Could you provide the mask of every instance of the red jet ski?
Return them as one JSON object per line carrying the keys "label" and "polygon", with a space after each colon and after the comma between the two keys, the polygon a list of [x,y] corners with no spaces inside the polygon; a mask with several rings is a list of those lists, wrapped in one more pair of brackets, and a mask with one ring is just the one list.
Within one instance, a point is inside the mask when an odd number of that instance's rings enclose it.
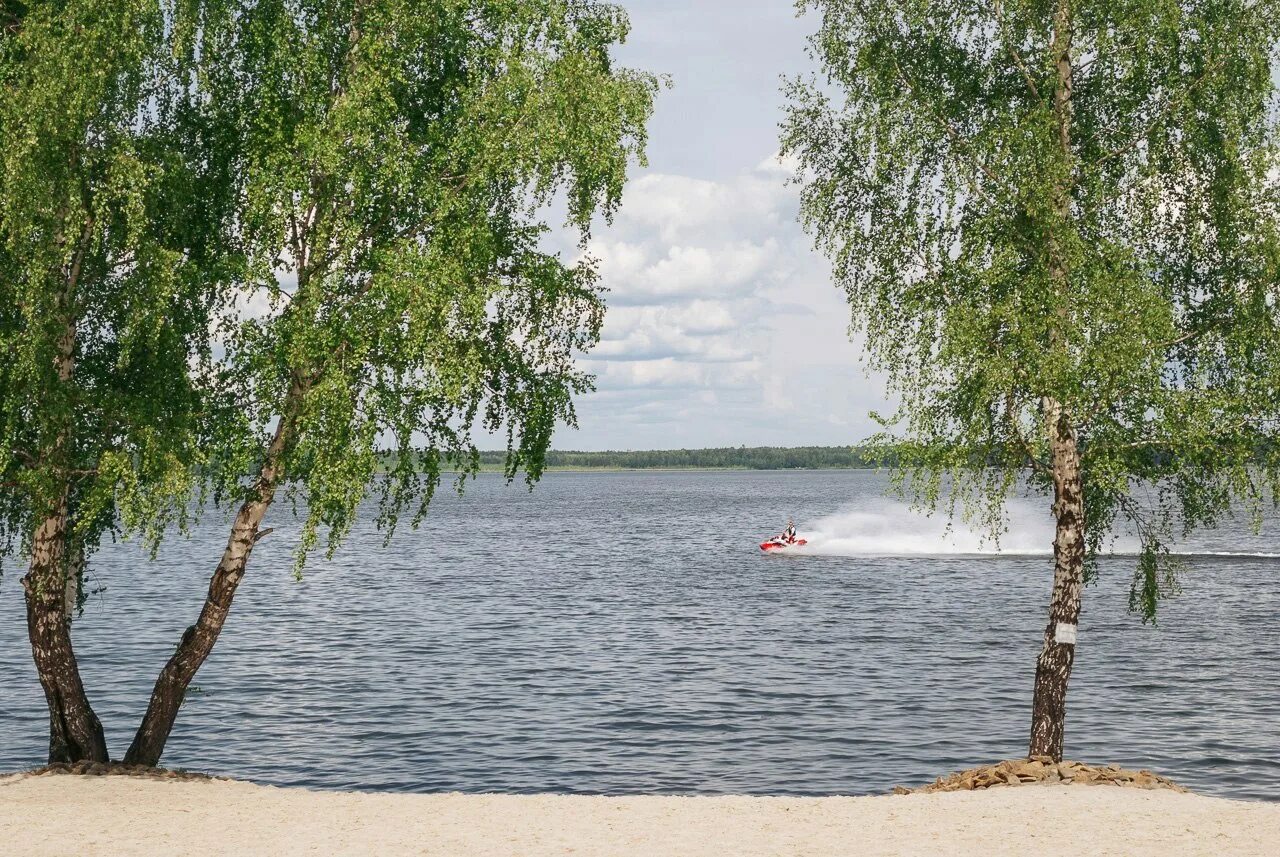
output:
{"label": "red jet ski", "polygon": [[759,545],[760,549],[765,552],[780,551],[795,547],[802,546],[807,544],[807,540],[802,538],[798,538],[793,541],[786,541],[779,536],[764,542]]}

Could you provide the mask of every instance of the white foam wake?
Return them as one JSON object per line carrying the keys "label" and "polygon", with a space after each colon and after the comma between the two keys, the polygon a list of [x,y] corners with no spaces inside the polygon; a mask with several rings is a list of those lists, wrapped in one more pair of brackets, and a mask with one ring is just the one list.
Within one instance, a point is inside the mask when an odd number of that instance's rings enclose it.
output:
{"label": "white foam wake", "polygon": [[[871,509],[861,505],[800,525],[800,535],[808,540],[807,546],[787,552],[837,556],[945,556],[949,555],[1042,556],[1052,555],[1053,523],[1047,503],[1042,508],[1035,500],[1016,498],[1007,503],[1004,530],[996,536],[969,525],[960,516],[949,523],[945,514],[927,515],[899,502],[877,500]],[[1214,549],[1197,545],[1193,543],[1180,545],[1171,552],[1177,557],[1280,558],[1280,552]],[[1135,536],[1121,532],[1104,550],[1107,555],[1122,557],[1137,556],[1140,546]]]}
{"label": "white foam wake", "polygon": [[[801,527],[801,534],[809,540],[804,553],[841,556],[1038,555],[1052,554],[1053,524],[1047,509],[1037,509],[1028,502],[1012,501],[1008,506],[1004,531],[997,536],[971,526],[959,517],[949,523],[945,514],[926,515],[902,503],[879,501],[874,509],[854,508],[824,517]],[[1138,548],[1122,538],[1112,548],[1118,551]]]}

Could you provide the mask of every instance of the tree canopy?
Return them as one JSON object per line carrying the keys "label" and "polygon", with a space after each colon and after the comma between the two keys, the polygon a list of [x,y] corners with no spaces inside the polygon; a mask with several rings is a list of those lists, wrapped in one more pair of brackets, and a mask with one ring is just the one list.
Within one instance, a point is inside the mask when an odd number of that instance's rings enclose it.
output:
{"label": "tree canopy", "polygon": [[208,25],[202,61],[213,101],[238,117],[227,146],[239,150],[241,212],[233,240],[243,258],[242,290],[267,296],[265,312],[235,317],[223,330],[227,353],[218,389],[226,417],[218,421],[224,492],[237,493],[282,418],[295,420],[284,468],[305,496],[309,515],[305,548],[323,524],[339,538],[379,466],[378,449],[426,450],[385,475],[383,521],[389,525],[415,496],[420,515],[446,457],[472,471],[479,463],[470,439],[474,425],[508,434],[510,475],[522,468],[536,478],[556,422],[573,422],[572,396],[590,385],[572,359],[596,341],[603,307],[592,260],[569,262],[543,248],[546,206],[557,199],[584,240],[597,211],[609,215],[619,201],[628,163],[640,154],[657,79],[613,66],[609,47],[626,37],[627,20],[618,7],[592,2],[285,2],[265,0],[223,7],[224,22]]}
{"label": "tree canopy", "polygon": [[207,391],[198,379],[212,364],[208,336],[220,280],[210,265],[209,237],[218,235],[225,197],[216,192],[220,155],[208,149],[184,87],[181,54],[165,49],[182,16],[155,0],[109,3],[72,0],[57,3],[5,4],[0,28],[0,308],[0,532],[0,557],[21,551],[31,562],[24,580],[33,658],[50,707],[50,760],[107,759],[106,744],[79,677],[69,631],[71,617],[82,600],[86,560],[106,532],[142,533],[153,545],[170,522],[183,521],[204,454],[200,444]]}
{"label": "tree canopy", "polygon": [[165,17],[159,2],[142,0],[108,4],[81,2],[5,5],[9,20],[0,48],[0,339],[0,534],[6,552],[28,548],[37,523],[63,505],[73,520],[64,556],[74,567],[105,533],[121,526],[156,537],[165,523],[182,514],[200,457],[196,422],[202,397],[189,371],[209,355],[206,336],[212,308],[208,273],[195,265],[216,212],[215,198],[194,199],[203,176],[196,148],[179,145],[174,112],[158,106],[173,101],[175,65],[164,49]]}
{"label": "tree canopy", "polygon": [[407,509],[420,521],[440,480],[442,461],[462,468],[462,479],[481,468],[474,430],[507,435],[506,474],[538,479],[556,425],[574,423],[573,396],[591,387],[574,359],[598,340],[604,304],[592,258],[569,260],[546,249],[547,212],[558,203],[584,245],[595,216],[612,217],[630,165],[641,158],[658,78],[614,66],[611,52],[629,31],[625,14],[616,6],[583,0],[450,0],[426,5],[406,0],[219,0],[207,3],[190,39],[207,126],[222,134],[215,148],[231,154],[233,216],[218,243],[226,252],[218,267],[235,296],[217,331],[222,354],[202,380],[210,398],[207,452],[215,499],[240,503],[203,608],[162,671],[125,761],[157,764],[187,687],[218,638],[277,490],[283,487],[306,505],[297,569],[326,528],[332,552],[375,483],[380,483],[378,524],[391,531]]}
{"label": "tree canopy", "polygon": [[211,498],[239,507],[205,607],[163,670],[128,759],[156,764],[188,683],[216,640],[278,487],[307,504],[298,567],[325,528],[334,548],[374,483],[381,482],[381,524],[392,529],[404,511],[423,516],[446,461],[469,475],[481,467],[473,432],[506,434],[506,474],[537,480],[555,427],[574,421],[573,398],[592,384],[574,361],[598,339],[604,304],[594,261],[547,250],[550,212],[559,212],[584,244],[597,217],[608,220],[619,203],[628,168],[641,159],[658,77],[615,66],[612,54],[630,27],[621,8],[592,0],[135,0],[4,4],[0,23],[0,327],[0,553],[31,556],[26,588],[32,652],[50,705],[51,759],[107,758],[104,736],[81,683],[69,634],[70,611],[88,555],[106,532],[142,533],[152,545]]}
{"label": "tree canopy", "polygon": [[1276,478],[1275,428],[1280,409],[1275,101],[1272,77],[1280,9],[1268,0],[1133,0],[1126,2],[820,0],[799,4],[821,16],[811,48],[827,79],[792,82],[783,146],[798,159],[804,176],[802,219],[832,263],[876,366],[887,373],[904,406],[885,422],[906,445],[893,447],[927,503],[964,497],[991,513],[1022,471],[1047,488],[1053,479],[1046,402],[1067,416],[1079,440],[1089,555],[1094,557],[1121,519],[1136,527],[1144,549],[1135,572],[1133,607],[1149,618],[1174,583],[1166,547],[1180,529],[1211,523],[1243,499],[1256,515]]}

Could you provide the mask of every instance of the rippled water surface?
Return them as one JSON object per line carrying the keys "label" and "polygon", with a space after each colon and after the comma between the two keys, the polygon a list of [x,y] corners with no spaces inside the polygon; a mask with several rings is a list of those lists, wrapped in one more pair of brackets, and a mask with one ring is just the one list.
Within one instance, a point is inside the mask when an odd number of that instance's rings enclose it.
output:
{"label": "rippled water surface", "polygon": [[[1017,509],[1004,556],[974,555],[985,547],[962,531],[953,540],[884,497],[884,478],[872,472],[549,474],[533,493],[484,476],[461,497],[441,495],[422,531],[402,531],[387,548],[370,522],[358,527],[333,561],[316,563],[295,583],[289,557],[295,528],[278,508],[275,533],[261,543],[219,645],[199,676],[167,749],[165,764],[283,784],[330,788],[595,793],[869,793],[1024,752],[1033,671],[1050,584],[1046,523],[1036,508]],[[1106,559],[1099,583],[1087,590],[1068,720],[1068,756],[1155,768],[1205,793],[1280,800],[1280,559],[1247,554],[1280,553],[1276,527],[1256,537],[1239,525],[1191,541],[1182,597],[1165,605],[1156,629],[1125,612],[1132,557]],[[96,595],[74,627],[83,673],[115,754],[123,754],[160,666],[198,610],[227,529],[223,517],[210,514],[190,540],[174,539],[152,563],[133,545],[108,545],[93,560]],[[37,765],[45,749],[43,701],[29,660],[17,571],[9,565],[0,587],[0,770]],[[755,544],[790,515],[816,539],[813,554],[763,557]]]}

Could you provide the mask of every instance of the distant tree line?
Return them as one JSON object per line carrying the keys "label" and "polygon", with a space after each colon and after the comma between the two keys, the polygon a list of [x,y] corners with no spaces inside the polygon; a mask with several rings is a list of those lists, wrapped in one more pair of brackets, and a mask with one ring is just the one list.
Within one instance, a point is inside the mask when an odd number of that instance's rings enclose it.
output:
{"label": "distant tree line", "polygon": [[[876,460],[856,447],[829,447],[817,446],[795,447],[749,447],[742,446],[701,449],[645,450],[631,451],[547,451],[545,462],[548,469],[740,469],[757,470],[874,468],[878,465]],[[506,451],[485,451],[480,453],[482,468],[487,469],[500,469],[506,464]]]}
{"label": "distant tree line", "polygon": [[[576,450],[550,450],[545,455],[545,470],[580,470],[603,469],[629,470],[792,470],[898,468],[915,453],[914,448],[904,444],[878,442],[855,446],[751,447],[746,446],[689,449],[580,451]],[[478,452],[478,465],[466,457],[442,460],[439,464],[418,463],[424,469],[437,466],[447,471],[477,468],[482,471],[505,471],[510,465],[509,454],[501,449]],[[1276,453],[1275,445],[1260,443],[1248,451],[1248,457],[1254,466],[1261,467]],[[975,468],[998,468],[1001,463],[997,454],[974,450],[967,461]],[[1148,451],[1149,457],[1157,461],[1169,461],[1176,455],[1172,449],[1155,448]],[[389,452],[384,467],[389,467],[395,455]]]}

